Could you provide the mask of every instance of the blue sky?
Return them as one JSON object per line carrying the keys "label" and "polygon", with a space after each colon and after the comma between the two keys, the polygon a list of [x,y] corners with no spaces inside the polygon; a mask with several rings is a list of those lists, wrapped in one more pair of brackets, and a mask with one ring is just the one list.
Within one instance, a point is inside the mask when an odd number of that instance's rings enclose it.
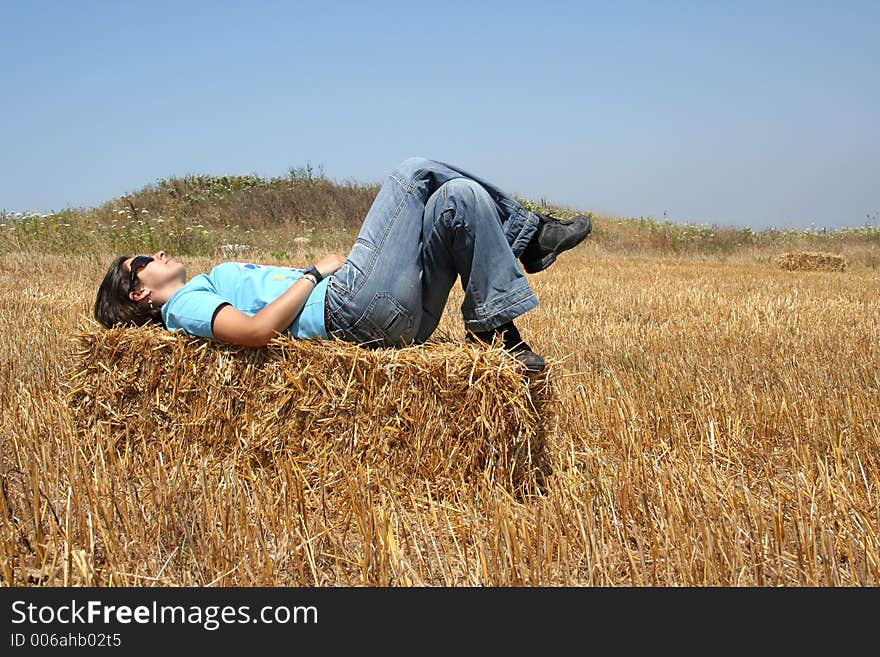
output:
{"label": "blue sky", "polygon": [[0,0],[0,210],[48,211],[96,205],[166,177],[193,174],[285,175],[290,167],[321,166],[330,179],[374,182],[405,157],[417,155],[454,163],[524,197],[619,216],[642,216],[706,225],[793,228],[859,226],[880,221],[880,1],[800,2],[648,2],[460,1],[426,2],[32,2]]}

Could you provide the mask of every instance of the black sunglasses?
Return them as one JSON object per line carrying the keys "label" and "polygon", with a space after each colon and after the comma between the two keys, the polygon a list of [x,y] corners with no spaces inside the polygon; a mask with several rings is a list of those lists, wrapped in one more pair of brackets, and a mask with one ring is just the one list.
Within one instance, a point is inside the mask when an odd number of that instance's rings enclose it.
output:
{"label": "black sunglasses", "polygon": [[137,256],[132,261],[130,267],[130,278],[129,293],[134,292],[137,281],[137,276],[140,270],[142,269],[155,259],[149,256]]}

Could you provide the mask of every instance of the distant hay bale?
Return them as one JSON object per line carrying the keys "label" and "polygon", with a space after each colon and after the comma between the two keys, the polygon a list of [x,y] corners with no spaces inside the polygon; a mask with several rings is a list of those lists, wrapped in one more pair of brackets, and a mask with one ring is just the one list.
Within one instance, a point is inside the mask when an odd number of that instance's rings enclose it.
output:
{"label": "distant hay bale", "polygon": [[265,349],[247,349],[168,332],[158,327],[85,330],[74,337],[74,349],[66,378],[67,396],[84,454],[109,441],[111,449],[142,450],[153,458],[159,448],[166,459],[198,446],[203,457],[273,468],[280,460],[294,459],[299,470],[316,478],[330,467],[368,467],[401,483],[427,479],[441,487],[484,475],[505,486],[526,486],[545,468],[546,444],[547,402],[555,393],[547,372],[527,378],[515,361],[502,350],[440,341],[403,349],[370,349],[342,341],[277,338]]}
{"label": "distant hay bale", "polygon": [[813,270],[836,271],[845,271],[847,264],[845,259],[841,256],[829,253],[817,252],[807,252],[801,251],[784,253],[776,258],[776,263],[783,269],[792,271],[797,270]]}

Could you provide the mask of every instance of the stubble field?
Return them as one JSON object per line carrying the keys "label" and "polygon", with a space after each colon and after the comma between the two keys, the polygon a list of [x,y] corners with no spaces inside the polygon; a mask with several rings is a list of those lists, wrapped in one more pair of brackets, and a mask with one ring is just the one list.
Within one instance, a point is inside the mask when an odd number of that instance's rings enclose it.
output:
{"label": "stubble field", "polygon": [[[518,322],[525,339],[551,362],[559,400],[549,442],[553,472],[542,490],[523,497],[484,481],[469,482],[455,496],[436,496],[428,484],[405,491],[385,485],[389,473],[349,471],[332,493],[305,485],[282,463],[270,479],[258,469],[167,462],[161,454],[147,455],[134,474],[125,455],[110,450],[86,457],[63,392],[73,335],[87,326],[95,289],[113,254],[65,257],[35,253],[7,254],[0,262],[0,477],[0,578],[5,586],[871,586],[880,584],[880,367],[880,277],[874,269],[858,266],[845,271],[790,271],[753,259],[668,258],[613,254],[587,243],[530,279],[542,305]],[[452,295],[439,331],[461,340],[458,289]],[[185,258],[190,274],[206,271],[217,260]]]}

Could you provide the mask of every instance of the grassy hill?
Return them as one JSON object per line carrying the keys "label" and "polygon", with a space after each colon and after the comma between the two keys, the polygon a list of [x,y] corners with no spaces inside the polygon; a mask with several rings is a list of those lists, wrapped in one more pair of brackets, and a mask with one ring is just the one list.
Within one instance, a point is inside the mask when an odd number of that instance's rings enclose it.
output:
{"label": "grassy hill", "polygon": [[[0,213],[0,252],[37,251],[43,253],[120,253],[151,252],[161,248],[180,255],[221,255],[228,244],[285,258],[304,246],[317,251],[328,249],[344,250],[351,244],[380,184],[330,180],[311,166],[292,168],[287,176],[277,177],[196,175],[164,179],[93,208],[70,208],[51,215]],[[880,226],[838,229],[788,230],[721,227],[702,224],[676,224],[644,217],[622,217],[594,214],[594,231],[590,239],[591,247],[603,252],[658,256],[743,257],[766,262],[780,252],[796,250],[828,252],[845,257],[851,266],[877,267],[880,262]],[[526,206],[565,218],[590,208],[568,208],[529,199],[519,199]]]}

